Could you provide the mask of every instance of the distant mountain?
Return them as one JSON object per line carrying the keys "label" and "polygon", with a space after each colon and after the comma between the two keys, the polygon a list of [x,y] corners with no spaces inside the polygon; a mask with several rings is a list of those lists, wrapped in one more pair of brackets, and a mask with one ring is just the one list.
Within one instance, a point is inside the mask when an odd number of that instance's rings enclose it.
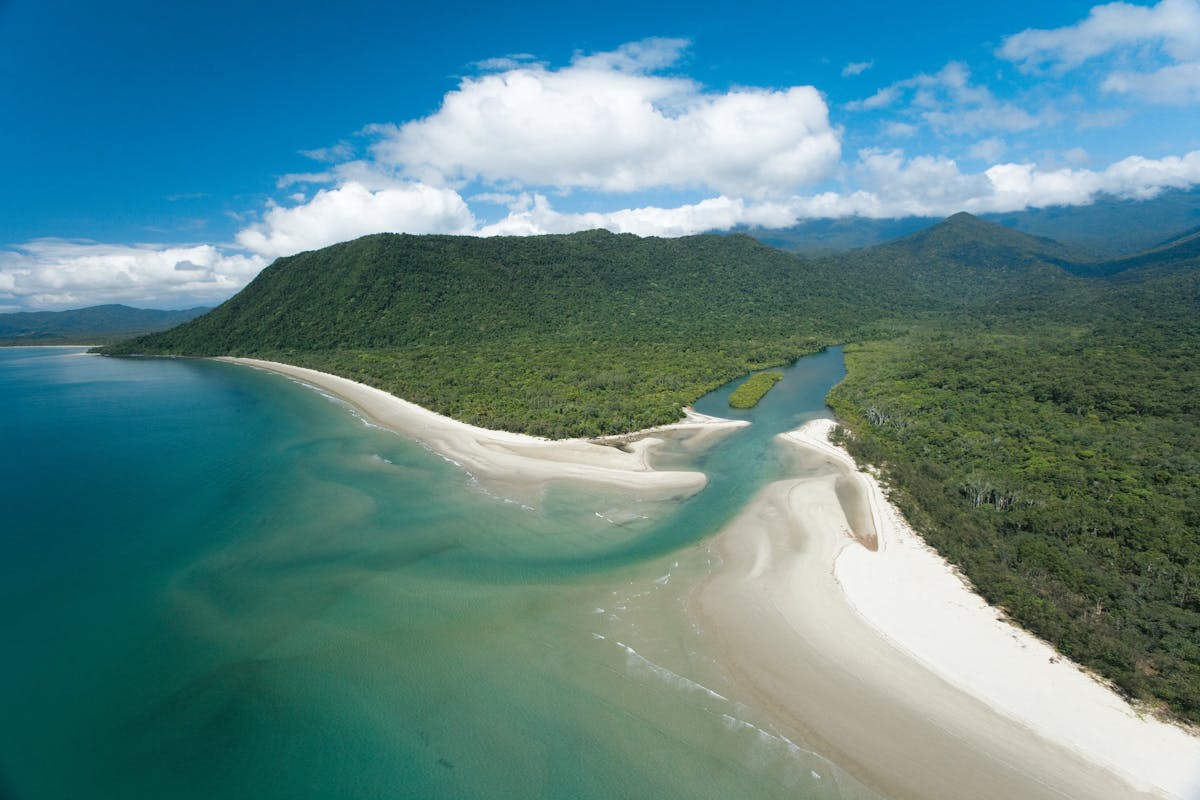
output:
{"label": "distant mountain", "polygon": [[1142,270],[1153,267],[1165,268],[1169,267],[1179,270],[1196,270],[1200,259],[1200,229],[1195,229],[1172,239],[1157,247],[1140,254],[1108,262],[1112,274],[1118,275],[1130,270]]}
{"label": "distant mountain", "polygon": [[1091,259],[1087,253],[1046,237],[1034,236],[999,225],[963,211],[924,229],[882,246],[890,250],[904,249],[914,256],[925,259],[950,259],[960,264],[977,268],[985,265],[1007,270],[1017,269],[1035,263],[1051,263],[1068,267]]}
{"label": "distant mountain", "polygon": [[20,312],[0,314],[0,345],[28,344],[104,344],[133,336],[167,329],[191,320],[208,311],[205,307],[177,310],[140,309],[118,304],[110,304],[63,311]]}
{"label": "distant mountain", "polygon": [[[1035,236],[1054,239],[1087,254],[1091,260],[1104,260],[1150,249],[1180,231],[1200,226],[1200,190],[1169,190],[1150,200],[1132,200],[1108,196],[1086,206],[1061,206],[1004,213],[979,215],[982,219]],[[893,219],[871,219],[858,217],[814,219],[783,229],[746,229],[742,231],[770,245],[805,255],[818,256],[881,244],[926,228],[938,222],[938,218],[912,217]]]}
{"label": "distant mountain", "polygon": [[834,219],[819,219],[807,220],[791,227],[778,229],[746,228],[737,230],[752,236],[765,244],[805,256],[818,257],[881,244],[924,229],[939,222],[941,218],[911,217],[892,219],[872,219],[860,217],[843,217]]}
{"label": "distant mountain", "polygon": [[1001,302],[1023,302],[1025,298],[1075,286],[1079,279],[1073,274],[1088,257],[1072,248],[1044,238],[1029,236],[963,212],[896,241],[813,260],[840,276],[843,290],[857,289],[859,300],[858,307],[864,314],[901,317],[915,313],[986,311]]}
{"label": "distant mountain", "polygon": [[1168,190],[1149,200],[1124,199],[1106,196],[1087,206],[1060,206],[1002,214],[984,215],[988,220],[1035,235],[1048,237],[1087,250],[1099,258],[1106,259],[1140,252],[1154,247],[1181,231],[1200,226],[1200,189],[1186,190]]}

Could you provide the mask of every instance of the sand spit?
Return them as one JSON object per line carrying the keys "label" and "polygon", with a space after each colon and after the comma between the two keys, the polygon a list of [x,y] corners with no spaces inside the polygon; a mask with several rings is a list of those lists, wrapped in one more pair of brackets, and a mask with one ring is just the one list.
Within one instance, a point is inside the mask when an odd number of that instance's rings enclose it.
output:
{"label": "sand spit", "polygon": [[818,420],[782,437],[804,450],[815,476],[779,482],[764,489],[717,540],[723,564],[695,595],[692,607],[703,625],[713,633],[734,679],[785,727],[796,730],[830,758],[891,798],[1103,798],[1200,796],[1200,741],[1175,727],[1137,716],[1119,697],[1055,655],[1046,645],[1005,623],[905,526],[872,477],[856,471],[848,455],[828,442],[832,421]]}
{"label": "sand spit", "polygon": [[281,363],[245,358],[225,358],[217,359],[278,373],[325,391],[351,405],[369,421],[415,439],[478,477],[531,486],[554,482],[571,482],[602,486],[656,496],[687,496],[703,488],[707,479],[702,473],[691,471],[657,471],[650,466],[649,453],[661,440],[651,434],[668,430],[728,430],[748,423],[711,417],[691,412],[680,422],[627,436],[609,445],[582,439],[552,440],[472,426],[441,415],[367,385],[327,373]]}

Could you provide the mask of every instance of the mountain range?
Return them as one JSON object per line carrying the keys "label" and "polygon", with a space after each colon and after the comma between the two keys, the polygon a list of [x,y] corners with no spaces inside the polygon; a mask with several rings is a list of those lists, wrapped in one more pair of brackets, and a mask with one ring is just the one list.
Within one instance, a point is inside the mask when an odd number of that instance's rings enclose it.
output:
{"label": "mountain range", "polygon": [[146,333],[164,330],[188,321],[210,310],[206,307],[198,307],[182,310],[166,310],[144,309],[115,304],[111,304],[61,311],[16,312],[0,314],[0,345],[99,344],[111,342]]}
{"label": "mountain range", "polygon": [[[1168,190],[1149,200],[1102,196],[1090,205],[1061,206],[1002,213],[981,214],[982,219],[1035,236],[1050,238],[1075,248],[1088,260],[1106,260],[1158,247],[1180,231],[1200,227],[1200,190]],[[806,255],[822,255],[884,243],[937,224],[938,218],[918,217],[873,219],[860,217],[808,220],[791,227],[778,229],[748,228],[743,231],[770,245]]]}

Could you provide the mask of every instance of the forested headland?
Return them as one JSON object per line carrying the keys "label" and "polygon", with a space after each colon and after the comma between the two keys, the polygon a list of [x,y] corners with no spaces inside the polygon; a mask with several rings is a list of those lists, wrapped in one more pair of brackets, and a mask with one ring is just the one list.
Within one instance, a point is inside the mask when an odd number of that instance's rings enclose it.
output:
{"label": "forested headland", "polygon": [[561,236],[486,239],[382,234],[276,261],[238,295],[198,320],[106,349],[113,354],[247,355],[284,361],[352,377],[466,422],[556,437],[615,433],[673,421],[684,405],[731,379],[845,341],[849,377],[830,395],[847,446],[860,462],[879,466],[896,500],[925,537],[962,570],[990,601],[1128,694],[1200,724],[1200,289],[1198,239],[1185,236],[1133,257],[1097,263],[1078,250],[961,215],[891,243],[823,258],[804,259],[739,235],[646,239],[597,231]]}

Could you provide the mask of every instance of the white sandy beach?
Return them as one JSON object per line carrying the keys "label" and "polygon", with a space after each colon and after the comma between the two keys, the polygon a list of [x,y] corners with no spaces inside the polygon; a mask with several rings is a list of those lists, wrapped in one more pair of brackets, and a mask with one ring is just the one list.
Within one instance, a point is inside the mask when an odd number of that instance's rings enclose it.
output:
{"label": "white sandy beach", "polygon": [[417,440],[478,477],[525,485],[555,482],[580,482],[662,497],[691,495],[705,486],[707,478],[701,473],[692,471],[662,471],[651,468],[648,453],[660,440],[648,434],[672,429],[729,430],[749,423],[704,416],[688,410],[685,420],[645,432],[636,441],[608,446],[582,439],[552,440],[476,427],[433,412],[365,384],[315,370],[280,363],[246,358],[221,358],[226,361],[275,372],[320,389],[350,404],[369,421]]}
{"label": "white sandy beach", "polygon": [[[1055,654],[1047,645],[1006,623],[956,576],[955,572],[906,526],[871,476],[857,472],[848,454],[827,442],[833,421],[819,420],[782,437],[809,453],[816,475],[770,485],[722,535],[717,544],[724,564],[694,598],[695,612],[718,639],[734,678],[784,725],[806,735],[837,762],[891,797],[936,798],[1116,798],[1146,796],[1190,798],[1200,797],[1200,740],[1178,728],[1139,716],[1116,695]],[[874,527],[878,544],[875,553],[854,541],[851,528]],[[846,480],[858,485],[858,498],[848,497]]]}
{"label": "white sandy beach", "polygon": [[[850,603],[877,630],[948,680],[1052,740],[1063,743],[1124,776],[1134,784],[1182,798],[1200,798],[1200,738],[1135,711],[1126,701],[1035,637],[1009,623],[971,589],[934,550],[926,545],[888,502],[878,482],[870,475],[855,471],[864,488],[880,538],[878,553],[851,546],[843,548],[835,563],[834,575]],[[848,468],[854,468],[850,456],[827,441],[834,423],[821,419],[790,435],[794,440],[818,447]]]}

